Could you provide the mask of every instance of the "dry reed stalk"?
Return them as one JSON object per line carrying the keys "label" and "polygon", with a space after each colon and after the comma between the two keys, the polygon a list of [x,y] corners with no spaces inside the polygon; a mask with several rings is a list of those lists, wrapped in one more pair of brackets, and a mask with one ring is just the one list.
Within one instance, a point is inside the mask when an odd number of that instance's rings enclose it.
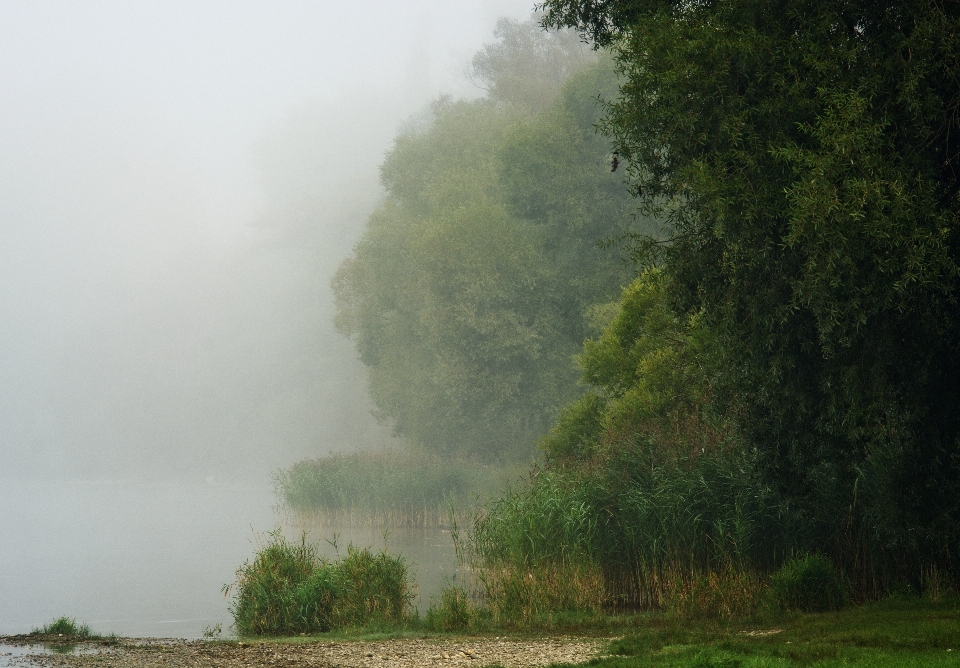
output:
{"label": "dry reed stalk", "polygon": [[607,602],[607,594],[603,576],[598,567],[591,565],[573,565],[549,564],[526,568],[516,568],[510,565],[474,569],[467,574],[473,583],[471,591],[477,605],[485,606],[491,613],[496,624],[515,627],[529,626],[556,612],[574,611],[598,614]]}

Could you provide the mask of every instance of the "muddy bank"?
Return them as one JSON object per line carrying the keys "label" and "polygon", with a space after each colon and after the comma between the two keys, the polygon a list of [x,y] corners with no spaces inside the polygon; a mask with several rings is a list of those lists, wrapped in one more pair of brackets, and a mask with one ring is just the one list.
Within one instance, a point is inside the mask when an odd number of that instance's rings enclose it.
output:
{"label": "muddy bank", "polygon": [[[366,642],[361,641],[321,642],[306,640],[294,644],[269,642],[223,642],[156,639],[119,639],[115,644],[85,645],[83,652],[71,654],[45,653],[27,653],[16,656],[0,656],[0,666],[82,666],[151,668],[155,667],[250,666],[320,666],[334,668],[463,668],[499,664],[508,668],[548,665],[554,663],[582,663],[598,655],[606,641],[594,639],[562,638],[531,640],[488,637],[484,638],[428,639],[401,639]],[[0,638],[0,642],[23,646],[24,639]]]}

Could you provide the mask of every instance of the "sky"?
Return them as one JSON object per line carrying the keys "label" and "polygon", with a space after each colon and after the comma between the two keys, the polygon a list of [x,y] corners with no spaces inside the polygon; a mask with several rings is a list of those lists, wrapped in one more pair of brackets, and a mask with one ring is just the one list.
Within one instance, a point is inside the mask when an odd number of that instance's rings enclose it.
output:
{"label": "sky", "polygon": [[377,168],[401,124],[440,94],[479,95],[465,75],[472,56],[491,36],[497,18],[526,19],[533,9],[529,0],[417,0],[401,2],[134,2],[0,2],[0,477],[263,477],[304,457],[391,444],[390,429],[371,418],[363,372],[350,343],[333,331],[330,277],[357,239],[380,196]]}

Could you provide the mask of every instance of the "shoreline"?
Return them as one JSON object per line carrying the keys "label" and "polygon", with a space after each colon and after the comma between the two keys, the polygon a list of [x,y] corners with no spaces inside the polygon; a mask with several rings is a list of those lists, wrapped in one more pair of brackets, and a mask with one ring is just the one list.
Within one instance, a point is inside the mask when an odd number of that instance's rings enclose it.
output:
{"label": "shoreline", "polygon": [[[351,668],[460,668],[497,664],[509,668],[545,666],[557,663],[582,663],[598,656],[605,639],[560,636],[544,639],[528,639],[480,636],[407,638],[371,641],[359,640],[327,640],[322,638],[210,640],[190,640],[171,638],[109,638],[71,642],[51,641],[29,636],[0,636],[0,645],[16,647],[33,646],[42,647],[36,652],[18,652],[16,656],[0,656],[0,666],[86,666],[147,668],[201,666],[315,666]],[[71,653],[57,653],[57,645],[66,650],[68,645],[73,648]]]}

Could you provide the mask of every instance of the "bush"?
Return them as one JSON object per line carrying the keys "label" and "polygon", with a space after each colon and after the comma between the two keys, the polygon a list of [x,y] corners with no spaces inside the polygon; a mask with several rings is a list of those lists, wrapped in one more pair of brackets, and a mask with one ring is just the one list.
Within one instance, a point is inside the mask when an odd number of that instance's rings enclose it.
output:
{"label": "bush", "polygon": [[771,585],[774,597],[778,606],[785,610],[808,612],[819,612],[841,609],[847,601],[846,589],[832,562],[822,555],[808,554],[790,559],[772,576]]}
{"label": "bush", "polygon": [[350,546],[346,557],[334,563],[318,556],[316,546],[306,543],[305,534],[299,543],[289,543],[278,530],[270,534],[271,541],[259,551],[252,563],[248,562],[238,569],[236,582],[224,588],[226,594],[235,587],[236,594],[230,608],[239,635],[275,635],[323,632],[335,628],[365,625],[373,621],[401,622],[405,619],[412,597],[407,565],[401,556],[392,556],[383,551],[376,553]]}
{"label": "bush", "polygon": [[35,629],[31,631],[31,635],[52,636],[60,636],[72,638],[93,638],[94,636],[89,626],[85,624],[78,624],[74,618],[70,618],[65,616],[62,616],[39,629]]}

